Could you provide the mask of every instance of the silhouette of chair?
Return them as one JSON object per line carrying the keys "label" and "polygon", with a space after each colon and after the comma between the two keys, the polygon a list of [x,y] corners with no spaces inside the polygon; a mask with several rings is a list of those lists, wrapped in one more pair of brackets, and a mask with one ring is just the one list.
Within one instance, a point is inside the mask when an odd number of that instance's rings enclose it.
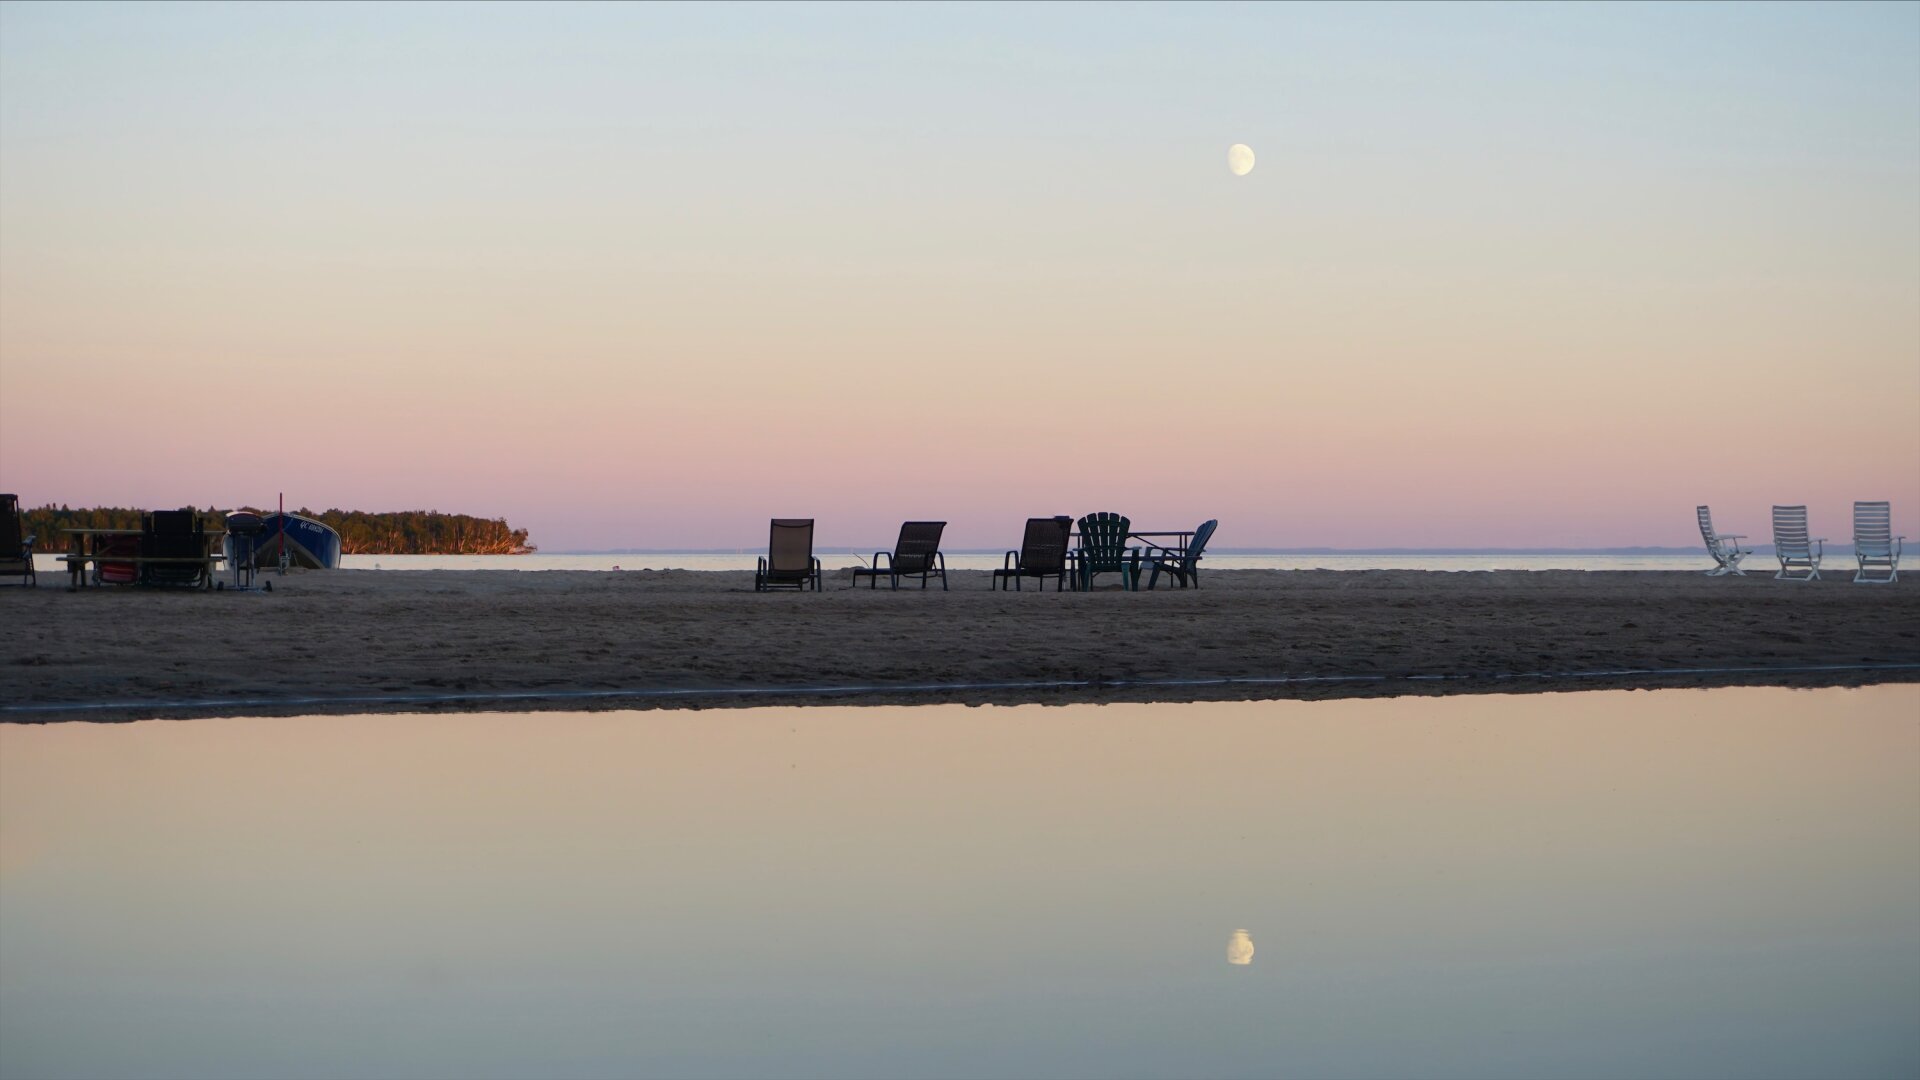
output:
{"label": "silhouette of chair", "polygon": [[1744,575],[1744,571],[1739,567],[1739,562],[1753,552],[1741,548],[1734,541],[1747,538],[1737,534],[1719,534],[1714,530],[1708,505],[1697,506],[1697,518],[1702,537],[1709,554],[1716,562],[1716,568],[1705,572],[1707,576]]}
{"label": "silhouette of chair", "polygon": [[37,585],[32,553],[35,537],[29,534],[23,536],[23,524],[17,496],[13,494],[0,494],[0,577],[19,577],[21,586]]}
{"label": "silhouette of chair", "polygon": [[[191,509],[155,511],[144,516],[139,555],[144,559],[203,559],[207,554],[206,535],[197,512]],[[139,581],[145,585],[184,586],[211,585],[210,573],[207,562],[144,562],[140,564]]]}
{"label": "silhouette of chair", "polygon": [[[1853,583],[1892,583],[1897,581],[1897,568],[1905,536],[1891,536],[1890,502],[1856,502],[1854,506],[1854,549],[1859,566]],[[1870,576],[1869,570],[1885,569],[1886,577]]]}
{"label": "silhouette of chair", "polygon": [[[941,521],[910,521],[903,523],[893,552],[875,552],[872,566],[854,567],[854,587],[862,575],[870,578],[870,588],[876,588],[879,576],[890,576],[892,587],[897,590],[901,577],[919,576],[922,589],[926,588],[929,575],[941,577],[944,592],[948,587],[944,555],[938,550],[945,523]],[[882,559],[886,560],[886,568],[881,567]]]}
{"label": "silhouette of chair", "polygon": [[1153,589],[1162,570],[1172,575],[1181,587],[1198,587],[1198,566],[1210,537],[1217,527],[1217,520],[1208,520],[1197,527],[1185,548],[1175,549],[1149,545],[1146,551],[1146,561],[1150,571],[1147,586],[1149,590]]}
{"label": "silhouette of chair", "polygon": [[1004,589],[1010,580],[1015,590],[1021,590],[1023,578],[1034,577],[1042,590],[1046,578],[1054,577],[1057,591],[1061,591],[1066,584],[1069,537],[1073,520],[1066,516],[1027,519],[1022,545],[1019,550],[1006,552],[1002,568],[993,571],[993,584]]}
{"label": "silhouette of chair", "polygon": [[1809,538],[1807,507],[1803,505],[1786,506],[1776,505],[1771,508],[1775,553],[1782,567],[1773,577],[1782,580],[1810,581],[1819,579],[1819,566],[1823,556],[1824,538]]}
{"label": "silhouette of chair", "polygon": [[821,589],[821,563],[812,554],[814,519],[771,519],[769,554],[758,559],[755,581],[755,591],[760,592],[781,589]]}
{"label": "silhouette of chair", "polygon": [[1130,530],[1130,518],[1114,513],[1102,512],[1085,516],[1079,520],[1080,544],[1075,556],[1076,584],[1081,590],[1090,589],[1094,578],[1101,573],[1117,572],[1121,575],[1124,589],[1133,590],[1138,588],[1139,550],[1126,545]]}

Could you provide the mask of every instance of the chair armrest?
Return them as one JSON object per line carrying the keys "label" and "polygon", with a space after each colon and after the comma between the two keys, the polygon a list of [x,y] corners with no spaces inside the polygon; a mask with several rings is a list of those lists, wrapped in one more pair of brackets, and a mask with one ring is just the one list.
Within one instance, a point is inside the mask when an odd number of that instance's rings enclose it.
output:
{"label": "chair armrest", "polygon": [[1011,550],[1006,552],[1003,561],[1003,569],[1009,570],[1014,569],[1018,553],[1019,552]]}
{"label": "chair armrest", "polygon": [[766,556],[759,556],[757,559],[757,565],[756,572],[763,575],[766,571],[768,565]]}
{"label": "chair armrest", "polygon": [[1748,537],[1744,534],[1718,534],[1717,539],[1727,540],[1738,539],[1744,539]]}
{"label": "chair armrest", "polygon": [[874,552],[872,567],[876,571],[880,569],[880,560],[885,557],[890,571],[892,564],[892,552]]}

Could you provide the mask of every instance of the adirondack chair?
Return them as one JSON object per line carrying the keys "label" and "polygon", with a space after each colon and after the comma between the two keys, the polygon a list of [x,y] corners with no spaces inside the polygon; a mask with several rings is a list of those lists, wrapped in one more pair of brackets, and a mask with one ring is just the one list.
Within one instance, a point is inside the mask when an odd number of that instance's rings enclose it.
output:
{"label": "adirondack chair", "polygon": [[1696,507],[1699,527],[1708,552],[1717,564],[1716,568],[1705,572],[1707,576],[1721,576],[1730,574],[1744,576],[1744,572],[1739,566],[1740,561],[1751,554],[1751,550],[1741,548],[1735,541],[1747,538],[1737,534],[1719,534],[1714,531],[1708,506],[1703,505]]}
{"label": "adirondack chair", "polygon": [[1207,543],[1217,526],[1217,520],[1209,520],[1198,526],[1185,549],[1150,548],[1147,554],[1147,562],[1150,569],[1147,588],[1153,589],[1161,572],[1165,569],[1183,588],[1189,586],[1198,587],[1198,564],[1202,557]]}
{"label": "adirondack chair", "polygon": [[37,580],[34,569],[32,548],[35,540],[34,535],[23,535],[23,524],[17,496],[13,494],[0,494],[0,577],[19,577],[21,586],[37,585]]}
{"label": "adirondack chair", "polygon": [[[1890,502],[1856,502],[1854,506],[1854,549],[1859,564],[1854,583],[1891,583],[1897,581],[1897,568],[1905,536],[1891,536]],[[1885,569],[1886,577],[1868,575],[1871,569]]]}
{"label": "adirondack chair", "polygon": [[771,519],[769,554],[758,559],[755,581],[755,591],[759,592],[782,589],[821,591],[821,561],[812,555],[814,519]]}
{"label": "adirondack chair", "polygon": [[1787,506],[1775,505],[1772,509],[1773,536],[1776,556],[1782,567],[1773,577],[1780,580],[1810,581],[1819,579],[1819,565],[1822,559],[1825,538],[1810,538],[1806,507],[1802,505]]}
{"label": "adirondack chair", "polygon": [[926,588],[929,575],[937,575],[941,578],[943,591],[948,589],[944,556],[938,549],[945,522],[909,522],[903,523],[893,552],[878,551],[874,554],[872,566],[854,567],[854,587],[862,575],[870,578],[870,589],[877,587],[877,579],[882,576],[890,577],[893,589],[898,590],[901,577],[919,576],[922,589]]}
{"label": "adirondack chair", "polygon": [[1075,554],[1075,569],[1076,588],[1083,590],[1090,589],[1093,578],[1101,573],[1116,572],[1121,574],[1124,589],[1136,590],[1138,586],[1139,566],[1139,550],[1126,545],[1131,528],[1130,518],[1115,513],[1103,512],[1087,515],[1079,520],[1080,544]]}
{"label": "adirondack chair", "polygon": [[994,570],[992,584],[1004,590],[1010,580],[1016,591],[1021,591],[1024,577],[1035,577],[1043,591],[1046,578],[1053,577],[1056,582],[1056,591],[1060,591],[1066,584],[1069,537],[1072,527],[1072,519],[1066,516],[1027,519],[1021,549],[1006,551],[1002,568]]}

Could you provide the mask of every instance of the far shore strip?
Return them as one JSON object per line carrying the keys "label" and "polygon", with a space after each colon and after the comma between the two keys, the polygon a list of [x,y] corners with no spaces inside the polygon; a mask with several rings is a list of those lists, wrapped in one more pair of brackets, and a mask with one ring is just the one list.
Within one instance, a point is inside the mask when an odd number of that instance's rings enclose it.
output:
{"label": "far shore strip", "polygon": [[271,575],[273,593],[64,588],[64,578],[0,594],[0,721],[439,710],[572,710],[820,703],[1162,701],[1767,684],[1806,686],[1920,680],[1920,584],[1852,585],[1850,570],[1810,584],[1665,571],[1213,571],[1199,589],[1076,593],[991,591],[984,571],[953,571],[951,592],[848,588],[848,572],[829,576],[825,594],[754,594],[751,571],[372,571],[338,570]]}

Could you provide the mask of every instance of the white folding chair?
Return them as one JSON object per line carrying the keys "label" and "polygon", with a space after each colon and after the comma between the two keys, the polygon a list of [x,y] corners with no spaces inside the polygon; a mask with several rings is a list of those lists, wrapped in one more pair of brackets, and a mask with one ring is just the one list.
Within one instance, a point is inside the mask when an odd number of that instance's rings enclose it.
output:
{"label": "white folding chair", "polygon": [[1784,506],[1776,505],[1771,508],[1775,553],[1782,567],[1773,577],[1780,580],[1810,581],[1819,579],[1819,566],[1823,556],[1824,538],[1810,538],[1806,506],[1802,505]]}
{"label": "white folding chair", "polygon": [[1751,550],[1741,548],[1735,541],[1746,538],[1738,534],[1718,534],[1714,531],[1708,506],[1703,505],[1696,507],[1699,527],[1709,555],[1714,559],[1717,565],[1715,569],[1705,572],[1707,576],[1739,575],[1744,577],[1744,571],[1739,566],[1740,561],[1751,554]]}
{"label": "white folding chair", "polygon": [[[1897,581],[1897,568],[1904,536],[1896,537],[1891,534],[1890,502],[1856,502],[1854,506],[1854,548],[1859,565],[1854,583],[1891,583]],[[1884,569],[1885,576],[1869,576],[1869,570]]]}

